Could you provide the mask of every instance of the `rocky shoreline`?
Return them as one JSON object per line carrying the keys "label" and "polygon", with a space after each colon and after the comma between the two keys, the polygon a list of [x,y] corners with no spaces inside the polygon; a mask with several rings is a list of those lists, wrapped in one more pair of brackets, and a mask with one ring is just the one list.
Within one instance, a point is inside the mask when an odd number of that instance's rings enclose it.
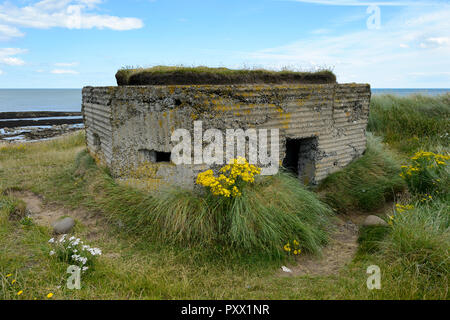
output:
{"label": "rocky shoreline", "polygon": [[79,130],[84,128],[83,120],[81,112],[49,111],[19,111],[17,112],[0,112],[0,142],[6,142],[10,143],[17,142],[26,142],[44,140],[50,139],[67,133]]}
{"label": "rocky shoreline", "polygon": [[0,128],[0,141],[3,142],[13,143],[14,142],[29,142],[43,140],[47,140],[67,133],[76,131],[84,128],[84,124],[62,124],[64,125],[41,126],[28,126],[12,128]]}

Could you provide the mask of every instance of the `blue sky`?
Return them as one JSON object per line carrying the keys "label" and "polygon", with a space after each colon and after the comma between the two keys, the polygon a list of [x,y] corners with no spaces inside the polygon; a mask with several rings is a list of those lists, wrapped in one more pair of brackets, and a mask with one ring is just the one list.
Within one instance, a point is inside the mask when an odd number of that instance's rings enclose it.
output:
{"label": "blue sky", "polygon": [[115,85],[114,73],[122,66],[185,65],[197,65],[280,69],[286,67],[298,70],[333,69],[340,82],[366,82],[377,88],[450,88],[450,1],[437,1],[387,0],[383,1],[355,0],[133,0],[126,1],[110,0],[48,0],[36,1],[24,0],[6,1],[0,0],[0,88],[80,88],[87,85]]}

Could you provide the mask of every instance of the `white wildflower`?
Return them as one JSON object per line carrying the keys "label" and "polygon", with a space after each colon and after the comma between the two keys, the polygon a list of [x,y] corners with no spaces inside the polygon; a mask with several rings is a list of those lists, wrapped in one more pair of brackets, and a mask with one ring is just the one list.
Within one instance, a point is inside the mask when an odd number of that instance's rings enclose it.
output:
{"label": "white wildflower", "polygon": [[54,255],[55,253],[54,249],[53,251],[52,249],[49,253],[50,256]]}
{"label": "white wildflower", "polygon": [[91,248],[87,250],[91,253],[91,255],[95,256],[97,255],[101,255],[101,250],[98,248]]}
{"label": "white wildflower", "polygon": [[48,243],[53,243],[56,241],[54,240],[56,239],[52,238],[48,240]]}

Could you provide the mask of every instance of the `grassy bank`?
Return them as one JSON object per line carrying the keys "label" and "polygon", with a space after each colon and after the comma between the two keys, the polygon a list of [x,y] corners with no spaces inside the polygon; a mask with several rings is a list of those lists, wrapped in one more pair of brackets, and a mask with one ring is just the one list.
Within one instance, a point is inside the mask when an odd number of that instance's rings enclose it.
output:
{"label": "grassy bank", "polygon": [[342,170],[327,177],[319,186],[319,190],[323,195],[324,201],[328,203],[337,211],[342,213],[355,211],[370,212],[382,208],[388,202],[393,200],[397,194],[405,189],[405,183],[399,175],[401,166],[400,161],[396,155],[381,143],[381,139],[369,134],[367,138],[367,148],[364,155]]}
{"label": "grassy bank", "polygon": [[384,141],[400,152],[408,155],[419,150],[435,151],[439,152],[445,147],[447,149],[450,141],[450,94],[435,96],[414,95],[405,97],[398,97],[390,95],[374,96],[371,101],[368,130],[379,136],[383,137]]}

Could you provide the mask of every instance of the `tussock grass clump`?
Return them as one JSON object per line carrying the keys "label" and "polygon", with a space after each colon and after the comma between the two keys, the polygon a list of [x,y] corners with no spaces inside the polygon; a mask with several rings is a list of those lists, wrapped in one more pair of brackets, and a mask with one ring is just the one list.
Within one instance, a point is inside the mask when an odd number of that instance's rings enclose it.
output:
{"label": "tussock grass clump", "polygon": [[405,183],[399,175],[401,171],[401,165],[394,155],[381,144],[380,139],[368,133],[367,138],[367,148],[364,155],[343,169],[327,177],[319,186],[319,190],[325,201],[338,211],[343,212],[348,212],[353,210],[372,211],[381,208],[385,202],[393,198],[395,194],[405,188]]}
{"label": "tussock grass clump", "polygon": [[384,141],[395,147],[400,151],[404,153],[411,154],[419,149],[437,152],[436,148],[442,145],[448,145],[450,137],[450,94],[440,95],[441,96],[412,95],[405,97],[399,97],[391,95],[373,96],[371,100],[368,130],[377,135],[384,137]]}
{"label": "tussock grass clump", "polygon": [[276,71],[261,69],[243,69],[237,70],[225,68],[211,68],[202,66],[196,67],[174,66],[157,66],[150,68],[124,68],[119,70],[116,74],[116,78],[118,86],[125,85],[180,85],[203,84],[240,84],[263,83],[321,83],[336,83],[336,77],[330,70],[322,70],[314,72],[302,72],[286,70],[280,71]]}
{"label": "tussock grass clump", "polygon": [[127,189],[110,183],[107,189],[108,196],[107,211],[111,212],[122,220],[130,230],[148,238],[177,245],[219,249],[219,251],[234,251],[242,254],[261,253],[277,256],[281,256],[283,244],[294,239],[298,240],[304,252],[320,253],[320,249],[327,241],[327,232],[331,210],[312,193],[299,184],[297,179],[284,172],[272,177],[264,177],[251,186],[247,187],[240,197],[229,199],[187,190],[169,189],[154,195],[149,195],[136,190]]}
{"label": "tussock grass clump", "polygon": [[409,191],[413,194],[421,196],[427,196],[432,198],[431,195],[441,197],[449,194],[450,186],[450,155],[421,151],[415,153],[413,157],[410,158],[411,164],[407,166],[402,166],[402,170],[401,177],[404,178],[408,186]]}
{"label": "tussock grass clump", "polygon": [[359,244],[358,251],[359,254],[374,253],[380,250],[380,246],[382,242],[382,240],[386,237],[390,230],[389,226],[362,226],[359,231],[358,244]]}
{"label": "tussock grass clump", "polygon": [[26,204],[21,200],[5,195],[0,195],[0,210],[2,213],[0,217],[0,221],[2,219],[8,219],[17,221],[25,217],[26,215]]}
{"label": "tussock grass clump", "polygon": [[384,258],[393,266],[401,267],[406,272],[412,274],[418,281],[420,289],[425,295],[430,286],[436,286],[442,289],[448,288],[449,273],[450,267],[450,258],[449,254],[450,246],[450,220],[448,200],[446,201],[437,200],[424,204],[417,203],[412,211],[410,210],[403,214],[396,216],[389,235],[384,239],[381,246]]}

